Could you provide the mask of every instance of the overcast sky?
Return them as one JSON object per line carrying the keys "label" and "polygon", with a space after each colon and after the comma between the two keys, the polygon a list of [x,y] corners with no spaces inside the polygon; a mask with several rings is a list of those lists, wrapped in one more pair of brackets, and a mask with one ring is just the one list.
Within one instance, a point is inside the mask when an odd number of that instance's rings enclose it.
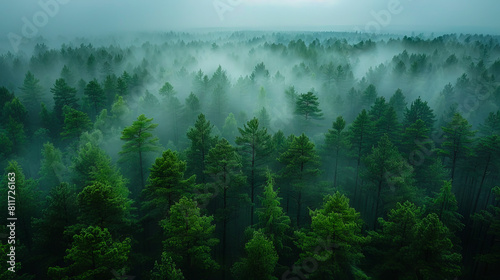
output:
{"label": "overcast sky", "polygon": [[[189,30],[200,28],[260,29],[293,30],[374,31],[378,32],[413,31],[469,33],[489,33],[500,34],[500,0],[494,0],[268,0],[43,0],[0,0],[0,31],[4,38],[11,32],[21,36],[33,33],[46,36],[57,35],[78,35],[105,34],[111,32]],[[46,12],[39,3],[59,3],[56,7],[51,4]]]}

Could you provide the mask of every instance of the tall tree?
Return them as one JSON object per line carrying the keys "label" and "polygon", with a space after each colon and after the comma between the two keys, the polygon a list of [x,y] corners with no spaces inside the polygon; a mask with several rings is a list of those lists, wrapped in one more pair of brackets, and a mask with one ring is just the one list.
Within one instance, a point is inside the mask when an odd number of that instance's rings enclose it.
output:
{"label": "tall tree", "polygon": [[144,177],[145,175],[144,165],[145,163],[143,158],[146,153],[157,152],[161,149],[158,143],[159,139],[152,134],[153,130],[159,125],[152,123],[153,119],[149,119],[143,114],[136,119],[131,126],[125,128],[122,132],[120,139],[126,141],[120,152],[121,157],[120,161],[123,162],[132,159],[138,160],[139,167],[138,171],[140,179],[141,190],[134,190],[137,194],[144,189],[145,181]]}
{"label": "tall tree", "polygon": [[75,140],[79,138],[83,132],[88,131],[92,127],[92,123],[86,113],[82,112],[67,106],[63,107],[64,117],[64,125],[63,130],[61,134],[65,140],[66,139]]}
{"label": "tall tree", "polygon": [[299,227],[301,219],[302,195],[302,191],[306,186],[310,187],[313,182],[315,177],[319,174],[319,158],[316,152],[314,143],[311,142],[307,136],[303,133],[300,137],[295,137],[286,151],[282,154],[278,160],[285,165],[284,169],[282,171],[282,176],[288,179],[293,189],[295,189],[297,202],[296,226]]}
{"label": "tall tree", "polygon": [[206,177],[204,172],[205,168],[205,163],[208,156],[209,151],[215,144],[217,138],[212,135],[212,130],[214,126],[209,123],[211,122],[206,120],[205,115],[200,114],[197,119],[193,127],[190,128],[187,133],[187,137],[192,142],[187,152],[187,158],[188,174],[195,174],[198,182],[203,184],[207,182]]}
{"label": "tall tree", "polygon": [[113,276],[112,271],[124,268],[127,262],[131,247],[129,238],[126,238],[122,241],[113,241],[112,237],[108,230],[98,227],[90,226],[82,230],[79,234],[74,235],[72,244],[70,249],[68,249],[65,258],[68,264],[67,266],[62,268],[58,266],[49,268],[48,275],[56,279],[73,279],[77,280],[100,279],[108,279]]}
{"label": "tall tree", "polygon": [[333,195],[328,195],[324,197],[323,207],[314,211],[310,210],[311,222],[311,229],[305,232],[300,230],[296,232],[297,239],[296,244],[302,251],[300,255],[302,259],[311,258],[322,263],[317,265],[317,269],[309,275],[310,279],[368,279],[364,272],[359,269],[357,265],[363,257],[362,251],[362,247],[367,241],[366,237],[362,236],[361,232],[363,223],[360,217],[360,213],[349,206],[349,198],[337,192]]}
{"label": "tall tree", "polygon": [[212,236],[215,230],[215,225],[212,225],[213,220],[213,216],[206,216],[201,214],[201,211],[196,202],[183,196],[180,200],[171,207],[170,216],[159,223],[164,230],[165,238],[163,244],[164,250],[167,256],[172,258],[172,259],[186,275],[186,279],[195,279],[202,276],[208,271],[218,270],[219,266],[212,258],[211,253],[212,248],[220,241]]}
{"label": "tall tree", "polygon": [[234,264],[232,269],[231,269],[234,275],[237,279],[248,280],[258,279],[267,280],[278,280],[273,274],[279,258],[272,241],[267,238],[264,234],[259,231],[255,231],[252,238],[245,244],[245,250],[247,257],[242,259]]}
{"label": "tall tree", "polygon": [[76,96],[77,91],[76,88],[71,87],[67,84],[65,80],[61,78],[62,79],[57,79],[54,85],[50,90],[53,94],[54,104],[54,114],[57,121],[62,124],[64,119],[63,116],[63,106],[67,106],[74,109],[78,109],[78,99]]}
{"label": "tall tree", "polygon": [[395,111],[399,121],[402,121],[406,107],[407,104],[405,96],[402,91],[401,89],[398,89],[391,97],[389,101],[389,105],[393,107]]}
{"label": "tall tree", "polygon": [[177,268],[175,263],[169,255],[164,251],[161,256],[161,261],[159,264],[156,260],[149,279],[154,280],[162,280],[166,279],[173,280],[185,280],[184,276],[181,270]]}
{"label": "tall tree", "polygon": [[302,117],[307,121],[311,119],[316,119],[314,120],[322,119],[323,114],[322,113],[320,108],[319,110],[319,105],[318,98],[313,92],[309,92],[305,94],[300,94],[297,99],[295,109],[295,114]]}
{"label": "tall tree", "polygon": [[43,90],[42,86],[40,84],[40,80],[36,78],[32,73],[28,71],[25,76],[23,84],[20,88],[22,92],[22,96],[21,96],[23,104],[25,105],[30,115],[30,120],[37,116],[40,111],[40,104],[42,100],[42,96]]}
{"label": "tall tree", "polygon": [[278,251],[282,251],[284,248],[284,243],[287,231],[290,229],[290,219],[284,212],[280,202],[281,198],[278,195],[279,190],[274,190],[274,182],[271,174],[267,172],[267,183],[264,187],[264,192],[262,197],[259,197],[261,201],[262,207],[257,209],[257,214],[259,221],[257,225],[261,230],[261,232],[267,236],[267,238],[273,242],[274,246]]}
{"label": "tall tree", "polygon": [[94,79],[87,84],[84,90],[84,93],[86,97],[86,100],[91,108],[91,110],[93,118],[95,118],[100,111],[102,108],[103,110],[106,100],[106,96],[104,91],[99,83],[96,79]]}
{"label": "tall tree", "polygon": [[468,121],[462,117],[459,113],[455,113],[453,117],[442,129],[444,133],[443,137],[444,141],[441,146],[438,153],[451,160],[451,178],[453,184],[454,182],[455,170],[458,162],[470,153],[471,148],[472,138],[475,134],[475,131],[471,131],[472,125],[469,125]]}
{"label": "tall tree", "polygon": [[337,189],[337,182],[338,166],[339,160],[344,153],[350,148],[347,138],[348,137],[347,132],[344,131],[346,123],[342,116],[340,116],[332,123],[332,129],[329,129],[325,136],[325,151],[332,151],[332,154],[329,154],[329,156],[333,156],[335,159],[334,170],[334,180],[333,187]]}
{"label": "tall tree", "polygon": [[240,135],[236,137],[236,143],[238,146],[238,152],[242,154],[244,165],[243,163],[244,169],[250,185],[251,213],[251,220],[250,225],[254,225],[254,201],[257,187],[261,184],[263,172],[262,168],[267,162],[272,151],[272,145],[271,136],[267,133],[267,129],[259,126],[259,120],[256,118],[253,119],[244,124],[243,128],[238,128]]}
{"label": "tall tree", "polygon": [[156,159],[151,168],[147,186],[142,192],[144,197],[143,207],[148,210],[148,216],[152,216],[158,221],[164,218],[169,213],[169,209],[181,196],[190,191],[190,189],[194,187],[196,175],[193,175],[185,180],[184,174],[186,169],[186,162],[180,160],[177,152],[174,152],[169,149],[169,150],[163,152],[162,156]]}
{"label": "tall tree", "polygon": [[234,149],[226,139],[222,138],[217,143],[214,148],[210,149],[209,153],[206,159],[206,166],[205,173],[210,175],[213,178],[215,187],[222,195],[222,207],[220,210],[220,214],[222,222],[222,255],[223,275],[225,276],[227,240],[227,226],[230,216],[234,209],[230,204],[229,195],[230,188],[233,189],[244,183],[245,179],[241,171],[241,159]]}
{"label": "tall tree", "polygon": [[413,102],[411,104],[409,109],[407,108],[404,115],[403,126],[405,128],[409,127],[410,125],[414,123],[419,119],[421,119],[429,130],[432,132],[435,121],[435,115],[432,109],[428,105],[427,101],[423,101],[420,97]]}

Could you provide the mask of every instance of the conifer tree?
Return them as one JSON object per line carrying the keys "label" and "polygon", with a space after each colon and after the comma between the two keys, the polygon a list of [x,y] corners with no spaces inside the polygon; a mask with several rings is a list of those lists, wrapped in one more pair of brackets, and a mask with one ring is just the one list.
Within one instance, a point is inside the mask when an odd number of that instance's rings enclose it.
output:
{"label": "conifer tree", "polygon": [[296,194],[297,205],[296,226],[299,227],[301,220],[302,195],[303,195],[302,191],[306,186],[310,187],[315,178],[320,172],[318,168],[319,164],[319,158],[316,152],[314,143],[311,142],[307,136],[303,133],[300,137],[295,137],[286,151],[282,154],[278,160],[285,165],[282,171],[282,176],[287,179],[294,190]]}
{"label": "conifer tree", "polygon": [[185,280],[185,279],[181,270],[177,268],[175,263],[169,255],[164,251],[161,256],[161,261],[159,264],[156,260],[153,269],[151,272],[151,280],[162,280],[166,279],[171,280]]}
{"label": "conifer tree", "polygon": [[67,106],[63,107],[64,117],[64,125],[62,133],[63,139],[76,140],[81,136],[83,132],[88,131],[92,127],[92,123],[86,113],[77,110]]}
{"label": "conifer tree", "polygon": [[87,84],[84,90],[84,93],[86,97],[86,100],[91,108],[91,110],[93,118],[95,118],[100,111],[102,109],[103,109],[106,101],[106,97],[104,91],[101,86],[96,79],[94,79]]}
{"label": "conifer tree", "polygon": [[238,152],[243,156],[243,166],[250,186],[251,212],[251,221],[250,225],[254,225],[254,201],[257,189],[257,188],[261,183],[263,172],[262,168],[267,162],[272,151],[272,147],[271,136],[267,133],[267,129],[260,126],[260,121],[256,118],[253,119],[244,124],[243,128],[238,128],[240,135],[236,137],[236,143],[238,146]]}
{"label": "conifer tree", "polygon": [[344,131],[346,123],[342,116],[338,116],[336,120],[332,125],[332,129],[329,129],[325,136],[325,151],[332,151],[331,154],[329,152],[329,156],[333,156],[335,158],[334,173],[334,180],[333,187],[335,188],[337,187],[337,183],[338,165],[340,157],[350,148],[347,137],[348,137],[347,132]]}
{"label": "conifer tree", "polygon": [[360,270],[357,266],[360,261],[363,257],[362,250],[362,246],[368,241],[361,233],[363,222],[360,217],[360,213],[349,206],[349,198],[337,192],[333,195],[329,195],[325,196],[322,208],[315,210],[310,210],[311,222],[311,229],[308,231],[296,231],[297,240],[296,245],[303,251],[300,255],[302,259],[312,258],[321,262],[313,272],[309,275],[310,279],[368,279],[364,272]]}
{"label": "conifer tree", "polygon": [[122,135],[120,139],[126,141],[120,152],[122,162],[132,159],[138,160],[139,167],[138,171],[140,179],[141,190],[135,190],[137,193],[144,189],[145,179],[145,171],[144,167],[145,163],[145,154],[152,152],[157,152],[161,149],[158,143],[159,139],[152,134],[153,130],[159,125],[152,123],[153,119],[149,119],[143,114],[136,119],[131,126],[127,127],[122,131]]}
{"label": "conifer tree", "polygon": [[370,145],[374,128],[367,111],[363,109],[361,113],[357,117],[349,128],[348,135],[352,150],[357,162],[356,167],[355,189],[354,194],[354,201],[358,200],[357,199],[358,181],[360,164],[363,156],[370,151],[371,147]]}
{"label": "conifer tree", "polygon": [[206,120],[205,115],[200,114],[197,119],[193,127],[188,130],[187,135],[188,139],[192,142],[187,152],[187,158],[188,174],[195,174],[197,179],[197,183],[207,183],[206,177],[204,172],[205,168],[205,163],[208,156],[209,151],[215,144],[217,138],[212,135],[212,130],[214,126],[209,123],[211,122]]}
{"label": "conifer tree", "polygon": [[53,94],[54,104],[54,114],[57,121],[61,124],[63,123],[63,106],[67,106],[74,109],[78,109],[78,98],[76,97],[77,89],[69,86],[64,79],[57,79],[54,85],[50,90]]}
{"label": "conifer tree", "polygon": [[215,230],[215,225],[212,225],[213,220],[213,216],[208,216],[202,215],[200,209],[195,201],[183,197],[171,207],[170,216],[159,223],[164,230],[165,238],[163,245],[166,256],[171,258],[180,268],[184,272],[187,279],[197,279],[194,277],[202,277],[203,273],[219,269],[219,266],[212,258],[211,254],[212,248],[220,241],[212,236]]}
{"label": "conifer tree", "polygon": [[259,231],[255,231],[252,238],[245,245],[245,250],[247,257],[235,263],[231,269],[234,275],[237,279],[248,280],[258,279],[269,280],[278,280],[273,274],[279,258],[272,241],[267,238],[264,234]]}

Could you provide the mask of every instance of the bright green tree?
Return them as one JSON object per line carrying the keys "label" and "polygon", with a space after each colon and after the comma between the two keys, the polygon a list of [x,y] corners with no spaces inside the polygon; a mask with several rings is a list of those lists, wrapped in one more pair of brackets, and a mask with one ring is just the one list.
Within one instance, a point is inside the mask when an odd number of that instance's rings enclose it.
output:
{"label": "bright green tree", "polygon": [[259,197],[261,201],[262,207],[256,210],[259,221],[257,226],[266,237],[273,242],[275,248],[279,251],[283,250],[287,231],[290,229],[290,219],[284,212],[280,202],[281,198],[278,195],[279,190],[274,190],[274,184],[272,176],[269,172],[267,175],[267,183],[264,187],[264,192],[262,197]]}
{"label": "bright green tree", "polygon": [[163,243],[164,251],[180,268],[186,275],[187,279],[198,279],[192,277],[202,277],[204,272],[216,270],[220,267],[212,258],[211,254],[212,248],[220,241],[213,237],[216,225],[212,225],[213,220],[213,216],[206,216],[201,214],[201,211],[196,202],[183,196],[179,201],[172,206],[170,212],[170,216],[159,223],[164,230],[165,238]]}
{"label": "bright green tree", "polygon": [[159,264],[156,260],[149,279],[154,280],[162,280],[166,279],[171,280],[183,280],[185,279],[181,270],[177,268],[175,263],[169,255],[164,251],[161,256],[161,261]]}
{"label": "bright green tree", "polygon": [[234,264],[231,270],[236,279],[249,280],[257,279],[268,280],[275,280],[279,279],[274,276],[274,271],[279,259],[272,241],[267,238],[266,235],[259,231],[255,231],[252,238],[245,244],[245,250],[247,257],[242,259]]}
{"label": "bright green tree", "polygon": [[156,152],[160,151],[160,147],[158,143],[159,139],[152,134],[153,130],[159,125],[152,123],[153,119],[149,119],[143,114],[136,119],[131,126],[124,128],[120,139],[126,141],[119,154],[121,155],[120,161],[123,162],[132,160],[137,160],[138,164],[138,171],[140,179],[140,190],[135,189],[134,191],[138,192],[144,190],[145,180],[145,171],[144,167],[145,163],[145,154],[152,152]]}
{"label": "bright green tree", "polygon": [[187,151],[187,158],[188,174],[196,174],[197,182],[202,183],[207,183],[206,177],[204,172],[205,168],[205,163],[208,156],[209,151],[215,144],[217,138],[212,135],[212,130],[214,126],[209,123],[211,122],[206,120],[205,115],[200,114],[197,119],[193,127],[190,128],[187,133],[187,137],[191,142],[191,144]]}
{"label": "bright green tree", "polygon": [[62,268],[57,266],[49,268],[48,275],[55,279],[72,279],[77,280],[100,279],[109,279],[114,276],[112,272],[126,267],[131,247],[129,238],[126,238],[122,241],[114,241],[107,228],[103,229],[97,226],[91,226],[82,229],[80,233],[73,236],[73,241],[70,249],[68,249],[65,259],[69,265]]}
{"label": "bright green tree", "polygon": [[297,239],[296,244],[302,251],[300,255],[302,259],[311,258],[318,262],[317,269],[309,275],[309,279],[369,279],[357,266],[363,257],[362,250],[362,246],[368,241],[362,234],[362,230],[363,222],[360,217],[360,213],[349,206],[349,198],[337,192],[333,195],[329,195],[325,196],[322,208],[315,210],[310,210],[311,222],[311,229],[305,232],[300,230],[296,232]]}

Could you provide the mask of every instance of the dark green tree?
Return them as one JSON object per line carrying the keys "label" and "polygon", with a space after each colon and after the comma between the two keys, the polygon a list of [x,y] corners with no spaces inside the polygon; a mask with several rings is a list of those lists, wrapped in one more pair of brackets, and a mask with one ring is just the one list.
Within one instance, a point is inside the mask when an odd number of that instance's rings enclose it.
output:
{"label": "dark green tree", "polygon": [[404,113],[406,109],[407,104],[405,96],[402,91],[401,89],[398,89],[391,97],[388,104],[393,107],[395,111],[399,121],[403,120]]}
{"label": "dark green tree", "polygon": [[290,186],[295,190],[297,203],[297,209],[296,224],[299,228],[301,219],[302,195],[302,190],[307,187],[311,187],[315,177],[319,174],[319,158],[316,152],[315,146],[304,133],[300,137],[295,137],[286,151],[277,159],[286,166],[282,169],[282,176],[288,179]]}
{"label": "dark green tree", "polygon": [[53,94],[54,104],[54,114],[57,121],[62,125],[64,120],[63,111],[64,106],[67,106],[76,110],[78,109],[78,99],[76,96],[77,91],[76,88],[71,87],[67,84],[65,80],[61,78],[62,79],[57,79],[54,85],[50,90]]}
{"label": "dark green tree", "polygon": [[333,187],[337,189],[337,182],[338,166],[339,160],[350,148],[348,140],[348,134],[344,131],[346,123],[342,116],[340,116],[332,123],[332,129],[329,129],[325,136],[325,144],[324,148],[326,153],[328,153],[328,156],[335,158],[334,171],[334,180]]}
{"label": "dark green tree", "polygon": [[254,118],[243,125],[243,128],[238,128],[240,135],[236,137],[236,143],[238,146],[237,150],[242,155],[243,161],[243,165],[250,187],[251,211],[251,221],[250,225],[254,225],[254,201],[257,189],[260,185],[263,179],[263,168],[268,161],[272,151],[272,145],[271,136],[267,133],[267,129],[260,126],[258,118]]}
{"label": "dark green tree", "polygon": [[164,251],[161,256],[161,261],[159,264],[156,260],[152,271],[150,279],[153,280],[162,280],[166,279],[173,280],[183,280],[185,279],[181,270],[177,268],[175,263],[169,255]]}
{"label": "dark green tree", "polygon": [[99,113],[101,109],[103,109],[106,102],[106,96],[104,91],[99,83],[96,79],[94,79],[87,84],[84,90],[84,93],[86,97],[86,101],[92,109],[91,110],[93,118],[95,118]]}
{"label": "dark green tree", "polygon": [[322,113],[320,108],[319,110],[319,105],[318,98],[313,92],[309,92],[305,94],[300,94],[297,98],[295,109],[295,114],[302,117],[306,120],[313,119],[317,120],[322,119],[323,114]]}
{"label": "dark green tree", "polygon": [[81,136],[83,132],[88,131],[92,127],[92,123],[87,114],[67,106],[63,107],[64,117],[64,125],[62,133],[63,139],[76,140]]}
{"label": "dark green tree", "polygon": [[435,115],[432,109],[428,105],[427,101],[423,101],[420,97],[413,102],[411,104],[409,109],[407,108],[404,115],[403,128],[407,128],[408,127],[419,119],[421,119],[429,130],[432,132],[435,121]]}

